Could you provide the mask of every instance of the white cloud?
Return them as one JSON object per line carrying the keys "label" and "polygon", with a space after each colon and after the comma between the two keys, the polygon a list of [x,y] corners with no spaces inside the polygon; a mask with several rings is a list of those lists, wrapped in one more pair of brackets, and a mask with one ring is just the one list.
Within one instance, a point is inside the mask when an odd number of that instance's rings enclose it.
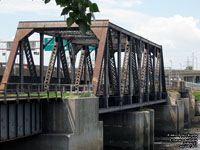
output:
{"label": "white cloud", "polygon": [[[119,8],[112,7],[109,3],[103,2],[99,4],[101,13],[97,15],[99,19],[100,18],[106,18],[110,20],[110,21],[127,29],[146,38],[163,46],[165,66],[170,67],[170,60],[172,60],[174,68],[180,68],[180,64],[185,67],[188,55],[190,57],[192,56],[192,52],[196,52],[200,51],[199,47],[200,39],[200,30],[199,26],[200,20],[196,18],[192,17],[186,17],[176,14],[170,17],[157,17],[148,15],[140,12],[134,11],[134,9],[124,9],[124,5]],[[200,53],[196,54],[197,57]]]}
{"label": "white cloud", "polygon": [[192,17],[185,17],[178,15],[177,15],[167,18],[156,17],[152,17],[145,22],[145,23],[140,25],[140,26],[133,27],[133,30],[137,33],[146,37],[162,45],[163,45],[164,54],[165,58],[165,66],[170,66],[170,61],[171,59],[173,63],[173,67],[177,67],[176,68],[180,67],[180,64],[185,65],[186,65],[186,61],[188,56],[190,57],[192,56],[192,52],[195,52],[199,50],[200,36],[200,28],[198,27],[199,23],[200,20]]}

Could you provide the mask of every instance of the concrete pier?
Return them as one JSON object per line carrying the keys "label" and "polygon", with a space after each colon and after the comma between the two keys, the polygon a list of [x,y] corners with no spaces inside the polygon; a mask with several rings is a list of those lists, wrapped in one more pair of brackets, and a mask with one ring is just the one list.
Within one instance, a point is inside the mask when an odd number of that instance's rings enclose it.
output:
{"label": "concrete pier", "polygon": [[107,147],[113,147],[126,149],[137,150],[149,150],[153,148],[153,142],[154,137],[153,133],[154,127],[154,112],[153,110],[149,111],[145,110],[146,111],[139,111],[129,112],[131,111],[125,112],[118,112],[101,115],[100,118],[104,123],[104,146]]}
{"label": "concrete pier", "polygon": [[184,96],[189,96],[186,98],[182,98],[181,94],[177,93],[179,92],[171,93],[173,92],[168,92],[168,104],[166,105],[159,105],[151,107],[155,110],[155,132],[156,136],[165,136],[169,134],[176,134],[181,133],[185,130],[183,129],[186,128],[190,127],[192,118],[194,118],[195,112],[195,100],[193,96],[189,93],[185,93]]}
{"label": "concrete pier", "polygon": [[196,101],[195,104],[195,114],[196,116],[200,116],[200,101]]}
{"label": "concrete pier", "polygon": [[159,105],[154,107],[153,107],[155,111],[155,136],[159,137],[160,136],[167,136],[169,134],[177,134],[178,132],[177,120],[178,116],[178,111],[177,106],[165,105]]}
{"label": "concrete pier", "polygon": [[43,104],[44,109],[42,117],[43,117],[43,134],[23,139],[0,144],[1,150],[7,150],[11,149],[20,150],[62,150],[103,150],[103,123],[99,122],[98,105],[98,98],[80,98],[78,99],[71,99],[62,101],[58,101],[48,102],[48,105]]}

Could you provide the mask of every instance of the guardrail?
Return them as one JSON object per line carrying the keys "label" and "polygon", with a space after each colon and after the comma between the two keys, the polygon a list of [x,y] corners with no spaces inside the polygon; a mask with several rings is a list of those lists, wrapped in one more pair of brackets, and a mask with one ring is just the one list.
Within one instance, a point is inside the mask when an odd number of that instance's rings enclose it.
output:
{"label": "guardrail", "polygon": [[88,85],[84,85],[64,84],[50,84],[49,87],[50,87],[48,91],[45,91],[44,88],[44,84],[30,83],[22,83],[24,84],[18,83],[0,83],[0,87],[5,87],[2,89],[0,89],[0,101],[15,100],[25,99],[29,99],[38,98],[36,99],[46,98],[49,100],[50,98],[54,98],[56,99],[61,98],[63,99],[68,98],[87,97],[92,96],[94,95],[93,90],[93,85],[89,84]]}
{"label": "guardrail", "polygon": [[198,83],[189,82],[185,82],[187,88],[191,88],[189,89],[192,90],[200,91],[200,84]]}

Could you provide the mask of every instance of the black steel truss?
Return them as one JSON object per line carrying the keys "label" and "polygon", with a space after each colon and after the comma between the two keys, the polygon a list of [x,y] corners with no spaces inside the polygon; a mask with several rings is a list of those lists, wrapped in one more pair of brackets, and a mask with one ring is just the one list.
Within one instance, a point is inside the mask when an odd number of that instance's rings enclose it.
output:
{"label": "black steel truss", "polygon": [[[24,23],[20,26],[20,30],[24,28],[26,30],[29,28],[33,29],[24,37],[22,32],[17,39],[21,39],[15,42],[20,45],[22,50],[18,50],[18,53],[25,51],[31,78],[37,83],[37,75],[29,43],[27,37],[34,32],[42,34],[40,41],[40,53],[50,42],[50,41],[44,45],[43,40],[43,35],[49,35],[56,39],[57,44],[54,47],[53,60],[50,60],[50,71],[45,81],[48,85],[51,79],[56,77],[51,75],[54,69],[55,59],[60,60],[57,66],[57,73],[58,83],[76,84],[91,83],[96,87],[95,94],[104,98],[104,102],[103,107],[108,107],[113,104],[110,103],[110,99],[120,102],[116,105],[130,104],[152,100],[158,100],[166,97],[166,92],[164,68],[163,55],[161,46],[115,25],[106,20],[98,22],[95,26],[90,27],[94,28],[85,35],[81,35],[81,34],[77,27],[66,28],[65,22],[59,22],[58,28],[56,27],[55,22],[39,22],[38,24],[34,22]],[[63,44],[63,39],[68,41],[70,64],[67,64],[65,50]],[[96,47],[95,54],[95,65],[93,71],[92,58],[88,49],[89,46]],[[83,49],[84,51],[84,57],[79,58],[82,60],[79,66],[79,69],[75,67],[78,52]],[[64,81],[58,72],[62,70],[58,66],[61,60],[64,77]],[[23,82],[23,62],[21,65],[20,74],[21,82]],[[44,59],[44,55],[40,55],[40,63]],[[43,75],[40,73],[40,82],[42,82]],[[77,77],[78,81],[74,80],[76,75],[80,75]],[[20,55],[21,63],[23,60],[22,55]],[[6,73],[4,78],[7,83]],[[84,74],[84,78],[82,78],[82,71]],[[115,59],[118,62],[116,66]],[[9,69],[7,73],[11,74]],[[35,24],[37,28],[33,28]],[[69,71],[68,65],[70,65],[70,69]],[[133,99],[137,96],[137,100]],[[124,64],[121,66],[121,61]],[[40,67],[40,72],[43,68]],[[25,24],[29,24],[26,27]]]}

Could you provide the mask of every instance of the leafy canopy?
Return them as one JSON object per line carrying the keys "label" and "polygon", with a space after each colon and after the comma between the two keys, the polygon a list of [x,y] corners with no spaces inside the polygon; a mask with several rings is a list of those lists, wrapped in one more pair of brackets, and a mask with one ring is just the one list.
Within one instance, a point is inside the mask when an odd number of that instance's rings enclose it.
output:
{"label": "leafy canopy", "polygon": [[[66,18],[67,26],[69,27],[74,23],[76,23],[79,27],[80,30],[82,34],[85,34],[90,28],[92,18],[94,18],[94,14],[95,12],[99,12],[99,9],[96,3],[93,3],[89,0],[55,0],[57,5],[64,9],[62,9],[61,15],[69,15],[67,19]],[[49,3],[52,0],[44,0],[45,4]]]}
{"label": "leafy canopy", "polygon": [[187,70],[193,70],[193,66],[188,66],[184,69]]}

